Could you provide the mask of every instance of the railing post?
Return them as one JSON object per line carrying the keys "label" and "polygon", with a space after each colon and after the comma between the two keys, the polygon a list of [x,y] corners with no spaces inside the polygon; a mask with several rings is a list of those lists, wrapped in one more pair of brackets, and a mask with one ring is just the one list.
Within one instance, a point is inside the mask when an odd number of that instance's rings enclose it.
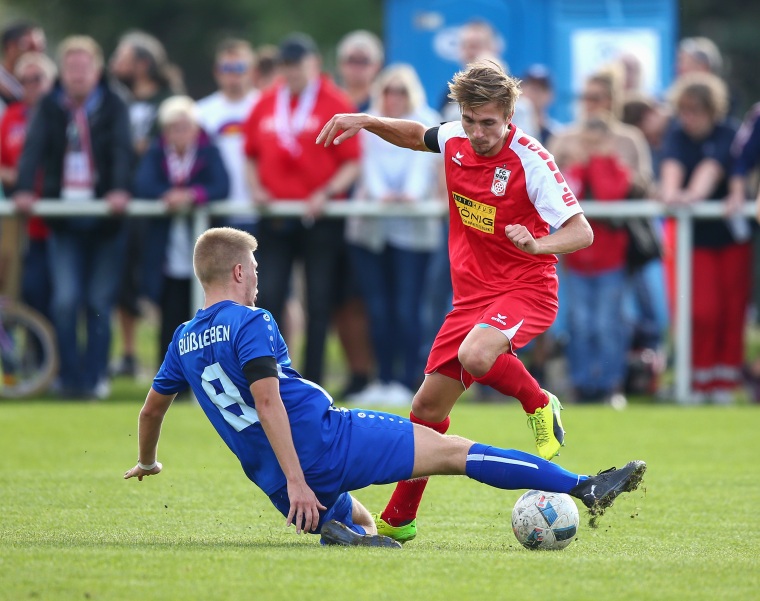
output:
{"label": "railing post", "polygon": [[[200,235],[204,233],[209,227],[210,223],[210,219],[208,211],[204,205],[195,209],[193,213],[193,246]],[[198,280],[194,276],[191,283],[191,315],[194,316],[196,311],[204,306],[205,299],[204,292]]]}
{"label": "railing post", "polygon": [[675,213],[677,226],[676,231],[676,254],[675,258],[676,276],[676,307],[674,339],[675,376],[675,399],[678,403],[685,404],[693,402],[692,385],[692,280],[693,246],[693,218],[689,209],[684,207],[678,209]]}

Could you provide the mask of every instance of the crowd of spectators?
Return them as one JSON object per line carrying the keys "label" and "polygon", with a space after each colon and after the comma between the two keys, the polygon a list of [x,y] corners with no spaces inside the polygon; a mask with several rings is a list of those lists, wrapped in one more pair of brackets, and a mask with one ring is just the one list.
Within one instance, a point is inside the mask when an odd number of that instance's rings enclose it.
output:
{"label": "crowd of spectators", "polygon": [[[323,217],[326,203],[333,200],[404,205],[442,197],[440,156],[406,152],[369,135],[326,149],[313,143],[322,126],[334,113],[358,111],[434,124],[459,118],[458,106],[426,96],[413,66],[386,63],[382,41],[367,30],[348,32],[336,48],[336,78],[326,73],[317,44],[303,32],[289,35],[277,46],[253,47],[248,41],[228,38],[219,44],[211,70],[218,90],[197,102],[185,94],[182,77],[159,40],[142,30],[124,33],[107,62],[99,43],[87,36],[66,37],[49,59],[43,28],[32,22],[16,22],[2,30],[0,76],[0,182],[24,219],[21,298],[51,320],[57,333],[62,367],[54,391],[65,398],[107,398],[110,378],[138,374],[136,327],[145,298],[160,310],[156,357],[162,356],[176,326],[191,317],[192,244],[191,211],[208,202],[224,201],[252,207],[250,215],[224,218],[224,224],[251,232],[259,239],[259,304],[271,311],[290,340],[303,331],[303,356],[293,359],[305,378],[324,383],[326,339],[332,327],[344,350],[347,377],[341,396],[353,402],[408,405],[422,377],[422,360],[451,303],[446,221],[439,218],[357,217],[344,220]],[[743,382],[760,389],[760,363],[746,367],[744,337],[751,298],[752,227],[738,211],[754,193],[752,172],[760,163],[760,103],[751,108],[740,127],[736,98],[722,78],[723,63],[718,48],[707,38],[686,38],[678,45],[678,70],[669,93],[658,98],[641,90],[641,64],[628,53],[590,75],[582,85],[574,123],[562,124],[552,120],[553,76],[548,66],[535,64],[521,74],[523,93],[512,121],[552,152],[580,202],[656,198],[668,205],[686,205],[709,200],[724,203],[726,218],[694,225],[693,364],[695,399],[730,404]],[[529,365],[540,381],[549,378],[548,361],[563,354],[568,365],[566,395],[575,401],[624,405],[626,393],[656,393],[667,356],[666,341],[675,298],[673,256],[675,229],[667,219],[594,219],[595,245],[560,259],[561,307],[559,323],[527,349]],[[494,29],[485,21],[473,21],[460,28],[461,64],[487,56],[503,63]],[[107,203],[110,216],[42,219],[29,215],[38,198]],[[131,197],[163,202],[168,215],[160,219],[124,217]],[[307,210],[301,218],[267,217],[269,201],[307,200]],[[114,326],[120,328],[120,348],[110,353]]]}

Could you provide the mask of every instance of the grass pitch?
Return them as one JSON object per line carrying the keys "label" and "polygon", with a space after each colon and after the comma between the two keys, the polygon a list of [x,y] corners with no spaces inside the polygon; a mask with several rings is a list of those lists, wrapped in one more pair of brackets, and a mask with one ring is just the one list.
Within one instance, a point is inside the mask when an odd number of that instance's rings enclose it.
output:
{"label": "grass pitch", "polygon": [[[760,585],[760,481],[755,451],[760,423],[760,407],[696,408],[634,404],[622,413],[603,407],[569,407],[563,414],[569,442],[558,461],[575,472],[594,472],[639,457],[650,465],[640,490],[620,498],[594,531],[583,520],[577,540],[562,552],[531,552],[520,547],[510,530],[511,507],[522,491],[498,491],[461,477],[438,477],[431,481],[421,507],[418,538],[402,550],[323,548],[315,536],[296,536],[264,496],[248,480],[196,405],[178,401],[168,413],[158,453],[165,472],[142,482],[122,480],[122,475],[136,460],[136,424],[140,400],[97,403],[2,402],[0,408],[0,600],[76,600],[401,599],[579,599],[756,599]],[[451,432],[493,444],[531,451],[531,436],[518,405],[460,405],[454,409]],[[359,491],[356,496],[373,510],[382,508],[392,489],[386,486]]]}

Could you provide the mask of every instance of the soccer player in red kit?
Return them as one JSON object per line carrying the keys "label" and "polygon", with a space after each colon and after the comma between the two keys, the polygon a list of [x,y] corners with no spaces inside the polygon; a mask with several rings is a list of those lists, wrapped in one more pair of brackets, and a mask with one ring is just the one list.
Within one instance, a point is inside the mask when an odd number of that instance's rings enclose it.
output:
{"label": "soccer player in red kit", "polygon": [[[357,114],[336,114],[324,127],[316,140],[323,145],[339,144],[364,129],[402,148],[444,153],[450,217],[449,247],[454,295],[453,311],[448,314],[433,344],[425,371],[426,378],[412,401],[411,420],[445,434],[449,426],[449,413],[462,392],[475,381],[518,399],[529,417],[539,456],[551,460],[565,442],[559,412],[562,406],[554,395],[542,389],[514,353],[552,325],[558,309],[556,254],[573,252],[591,244],[594,235],[577,201],[550,155],[540,144],[511,123],[520,84],[493,61],[481,59],[455,75],[449,85],[451,99],[461,105],[461,121],[430,128],[416,122]],[[383,513],[375,518],[380,532],[403,542],[416,536],[416,514],[427,480],[400,481]]]}

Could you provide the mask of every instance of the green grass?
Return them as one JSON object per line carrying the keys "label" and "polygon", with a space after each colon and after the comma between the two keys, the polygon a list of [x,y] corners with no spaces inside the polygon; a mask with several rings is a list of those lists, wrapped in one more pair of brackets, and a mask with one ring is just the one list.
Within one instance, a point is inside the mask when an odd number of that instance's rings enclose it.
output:
{"label": "green grass", "polygon": [[[760,505],[760,473],[754,455],[760,421],[760,407],[745,406],[729,408],[634,405],[622,413],[603,407],[570,407],[564,414],[569,444],[558,461],[570,470],[592,472],[639,457],[650,465],[641,490],[620,499],[594,531],[583,522],[577,539],[565,552],[529,552],[517,544],[510,530],[511,507],[521,492],[493,490],[464,478],[433,478],[421,506],[419,538],[401,550],[322,548],[315,536],[297,536],[244,474],[195,404],[177,402],[168,413],[158,454],[165,472],[142,482],[121,480],[122,473],[136,460],[136,421],[141,399],[133,402],[115,401],[100,403],[2,402],[0,410],[0,599],[198,600],[277,599],[547,599],[753,599],[760,589],[760,521],[754,512]],[[530,450],[530,434],[516,405],[462,405],[454,410],[452,432],[486,442]],[[387,486],[360,490],[356,496],[372,509],[382,508],[392,489]]]}

